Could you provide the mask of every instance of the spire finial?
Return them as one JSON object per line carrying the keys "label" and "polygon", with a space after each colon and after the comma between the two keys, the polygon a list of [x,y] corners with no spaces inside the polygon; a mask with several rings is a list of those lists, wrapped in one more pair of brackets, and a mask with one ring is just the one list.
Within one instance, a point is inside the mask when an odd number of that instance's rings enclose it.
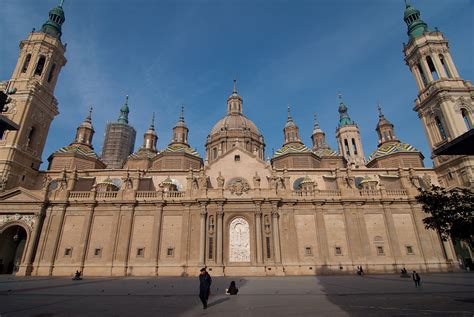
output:
{"label": "spire finial", "polygon": [[180,122],[184,122],[184,106],[185,105],[181,106],[181,112],[179,120]]}
{"label": "spire finial", "polygon": [[288,105],[287,112],[288,110],[288,121],[292,121],[291,109],[291,105]]}
{"label": "spire finial", "polygon": [[339,90],[338,95],[339,99],[341,103],[343,103],[343,99],[342,94]]}
{"label": "spire finial", "polygon": [[152,118],[150,127],[153,131],[154,130],[155,122],[155,112],[152,113]]}
{"label": "spire finial", "polygon": [[379,114],[379,118],[382,118],[384,116],[382,112],[382,108],[381,107],[380,102],[377,102],[377,107]]}
{"label": "spire finial", "polygon": [[315,111],[314,114],[314,125],[315,129],[317,127],[319,127],[319,125],[317,121],[317,115]]}
{"label": "spire finial", "polygon": [[128,105],[128,103],[129,95],[126,95],[125,100],[125,105],[129,106]]}
{"label": "spire finial", "polygon": [[236,85],[237,80],[235,78],[233,81],[233,94],[237,94],[237,83]]}
{"label": "spire finial", "polygon": [[90,105],[89,112],[89,114],[87,118],[86,119],[86,120],[91,121],[92,119],[92,115],[93,107],[94,106]]}
{"label": "spire finial", "polygon": [[63,7],[64,1],[65,0],[61,0],[59,6],[59,7]]}

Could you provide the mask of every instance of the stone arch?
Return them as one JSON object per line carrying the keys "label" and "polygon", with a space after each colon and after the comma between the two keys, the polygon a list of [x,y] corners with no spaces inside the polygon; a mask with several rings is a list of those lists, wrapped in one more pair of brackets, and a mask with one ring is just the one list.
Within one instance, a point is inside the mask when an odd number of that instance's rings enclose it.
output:
{"label": "stone arch", "polygon": [[243,217],[239,216],[235,217],[229,221],[228,229],[229,236],[228,240],[229,250],[229,262],[250,262],[251,258],[251,246],[250,248],[251,240],[251,234],[250,225],[248,221]]}
{"label": "stone arch", "polygon": [[1,261],[0,266],[0,274],[14,274],[19,270],[21,263],[24,263],[27,249],[30,242],[31,229],[29,227],[24,221],[18,220],[6,221],[0,225],[0,257]]}

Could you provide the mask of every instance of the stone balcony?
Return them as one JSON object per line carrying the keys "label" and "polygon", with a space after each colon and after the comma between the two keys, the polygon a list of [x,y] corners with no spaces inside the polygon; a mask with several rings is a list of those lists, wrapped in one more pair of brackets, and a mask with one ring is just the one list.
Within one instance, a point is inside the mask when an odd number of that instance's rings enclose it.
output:
{"label": "stone balcony", "polygon": [[92,191],[57,191],[52,193],[50,197],[50,201],[66,201],[79,203],[84,202],[112,202],[131,201],[142,202],[165,201],[176,201],[210,199],[245,200],[262,199],[266,198],[273,199],[309,200],[313,199],[322,200],[335,200],[351,198],[358,200],[362,199],[404,199],[410,196],[407,189],[376,189],[372,190],[366,189],[329,189],[308,191],[296,190],[254,189],[241,193],[232,192],[226,189],[206,189],[208,190],[191,192],[185,191],[136,191],[132,190],[96,192]]}

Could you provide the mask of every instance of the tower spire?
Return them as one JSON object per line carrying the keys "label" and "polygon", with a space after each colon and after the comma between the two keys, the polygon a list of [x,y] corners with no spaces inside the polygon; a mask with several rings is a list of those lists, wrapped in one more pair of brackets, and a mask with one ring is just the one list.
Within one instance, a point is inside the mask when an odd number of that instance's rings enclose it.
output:
{"label": "tower spire", "polygon": [[350,125],[354,124],[354,123],[351,119],[348,114],[348,109],[346,105],[344,103],[342,98],[342,94],[340,92],[338,93],[340,102],[338,110],[339,114],[340,112],[340,117],[339,126]]}
{"label": "tower spire", "polygon": [[152,113],[152,118],[150,128],[152,130],[154,130],[155,124],[155,112]]}
{"label": "tower spire", "polygon": [[419,17],[421,16],[420,11],[413,6],[406,0],[405,0],[405,4],[406,8],[404,14],[404,20],[408,27],[407,33],[410,38],[414,38],[418,37],[429,30],[427,24]]}
{"label": "tower spire", "polygon": [[125,102],[123,106],[121,107],[120,111],[120,115],[118,119],[118,121],[119,123],[128,124],[128,116],[129,112],[128,101],[129,97],[130,96],[126,95]]}
{"label": "tower spire", "polygon": [[228,112],[230,114],[242,114],[242,98],[237,92],[236,80],[234,78],[233,85],[233,91],[231,95],[227,98]]}
{"label": "tower spire", "polygon": [[92,115],[93,107],[91,104],[89,110],[89,115],[87,116],[85,121],[88,122],[90,122],[91,124],[92,120]]}
{"label": "tower spire", "polygon": [[63,8],[64,1],[62,0],[58,6],[49,11],[49,17],[47,21],[43,25],[40,31],[56,38],[61,39],[62,31],[62,25],[65,21],[65,16]]}
{"label": "tower spire", "polygon": [[291,113],[291,105],[288,105],[287,110],[288,114],[287,115],[287,123],[289,122],[293,122],[293,119]]}

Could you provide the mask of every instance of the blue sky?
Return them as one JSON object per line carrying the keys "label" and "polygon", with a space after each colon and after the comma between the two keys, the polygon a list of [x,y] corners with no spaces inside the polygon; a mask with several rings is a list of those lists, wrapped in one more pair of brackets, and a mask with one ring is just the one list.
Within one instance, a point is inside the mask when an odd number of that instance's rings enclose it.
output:
{"label": "blue sky", "polygon": [[[426,165],[431,166],[430,153],[421,123],[412,109],[417,92],[416,84],[403,59],[402,43],[408,41],[403,17],[404,5],[403,0],[315,0],[311,1],[279,0],[228,1],[206,0],[142,0],[130,1],[108,0],[65,0],[66,21],[63,27],[63,42],[67,42],[67,64],[62,70],[55,93],[58,100],[60,113],[52,123],[43,157],[43,162],[55,150],[70,143],[74,137],[76,128],[87,114],[89,105],[94,105],[93,122],[95,130],[94,148],[100,155],[106,122],[117,120],[126,93],[130,95],[130,122],[137,130],[136,149],[141,145],[153,111],[157,115],[156,129],[159,136],[158,147],[163,149],[170,141],[172,128],[178,119],[180,106],[185,105],[185,118],[190,131],[190,143],[203,155],[206,138],[212,127],[226,112],[226,99],[231,92],[234,76],[238,81],[238,90],[244,101],[244,112],[257,126],[266,138],[266,157],[282,145],[287,104],[291,104],[293,117],[298,126],[304,143],[310,147],[314,112],[318,113],[319,121],[330,145],[336,150],[335,131],[338,121],[338,91],[342,92],[351,117],[359,125],[366,157],[377,148],[377,136],[374,129],[378,119],[376,106],[379,101],[387,118],[395,125],[397,136],[404,142],[412,144],[424,153]],[[468,80],[474,79],[474,2],[470,0],[411,0],[431,28],[438,27],[449,40],[452,56],[462,77]],[[48,12],[59,0],[28,0],[14,1],[0,0],[2,10],[0,52],[0,79],[10,78],[18,56],[18,44],[35,26],[38,30],[46,20]]]}

